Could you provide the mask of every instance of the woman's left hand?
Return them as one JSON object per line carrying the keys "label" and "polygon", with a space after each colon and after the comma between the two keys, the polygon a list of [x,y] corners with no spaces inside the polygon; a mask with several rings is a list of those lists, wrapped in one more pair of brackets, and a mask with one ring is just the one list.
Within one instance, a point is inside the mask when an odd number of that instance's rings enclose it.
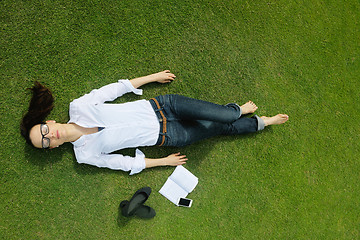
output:
{"label": "woman's left hand", "polygon": [[185,164],[188,159],[187,160],[186,155],[180,155],[180,151],[179,153],[172,154],[165,158],[164,157],[165,163],[165,165],[170,166],[176,166]]}
{"label": "woman's left hand", "polygon": [[172,154],[166,157],[157,159],[145,158],[145,167],[148,168],[160,166],[176,166],[185,164],[188,159],[187,160],[186,155],[180,155],[180,153],[174,153],[176,154]]}

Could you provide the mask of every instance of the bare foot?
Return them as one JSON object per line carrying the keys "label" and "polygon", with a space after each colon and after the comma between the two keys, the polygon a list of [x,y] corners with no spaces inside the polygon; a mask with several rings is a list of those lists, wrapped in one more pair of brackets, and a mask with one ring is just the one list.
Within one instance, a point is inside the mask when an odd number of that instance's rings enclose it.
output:
{"label": "bare foot", "polygon": [[278,114],[272,117],[269,117],[263,116],[260,118],[264,120],[265,126],[272,125],[277,125],[285,123],[289,118],[289,116],[285,114]]}
{"label": "bare foot", "polygon": [[248,102],[244,104],[241,106],[242,114],[246,114],[253,113],[259,108],[251,101],[248,101]]}

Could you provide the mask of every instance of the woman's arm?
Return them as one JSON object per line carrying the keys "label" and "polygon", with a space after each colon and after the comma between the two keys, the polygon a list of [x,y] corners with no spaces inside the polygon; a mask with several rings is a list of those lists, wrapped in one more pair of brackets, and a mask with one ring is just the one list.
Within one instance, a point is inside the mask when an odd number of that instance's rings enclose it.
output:
{"label": "woman's arm", "polygon": [[160,72],[145,76],[137,78],[130,80],[130,83],[135,87],[133,88],[138,88],[143,85],[149,83],[153,82],[166,83],[170,82],[174,80],[175,80],[176,76],[169,71],[170,70],[166,70],[161,72]]}
{"label": "woman's arm", "polygon": [[180,155],[180,153],[175,153],[163,158],[157,159],[155,159],[145,158],[145,163],[146,167],[144,168],[149,168],[159,166],[176,166],[185,164],[188,159],[187,159],[185,155]]}

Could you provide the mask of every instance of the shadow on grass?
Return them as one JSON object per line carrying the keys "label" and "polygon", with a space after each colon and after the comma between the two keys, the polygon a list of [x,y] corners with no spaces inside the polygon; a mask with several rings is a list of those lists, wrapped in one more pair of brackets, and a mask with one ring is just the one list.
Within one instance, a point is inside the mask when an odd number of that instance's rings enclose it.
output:
{"label": "shadow on grass", "polygon": [[150,221],[153,219],[142,219],[135,216],[129,217],[124,217],[121,213],[120,208],[119,206],[119,211],[117,221],[117,222],[118,227],[122,228],[127,226],[126,225],[134,218],[134,221],[136,217],[136,219],[140,219],[142,221]]}
{"label": "shadow on grass", "polygon": [[[272,132],[271,127],[265,129],[258,133],[251,133],[243,135],[229,136],[217,136],[197,142],[187,146],[181,147],[157,147],[159,146],[142,147],[138,148],[144,153],[146,157],[151,158],[160,158],[165,157],[171,154],[179,152],[182,154],[186,155],[189,160],[187,162],[184,166],[188,166],[189,170],[193,169],[194,170],[198,168],[204,160],[208,160],[208,156],[210,152],[216,149],[216,145],[220,142],[224,143],[229,143],[243,139],[252,138],[256,141],[256,136],[259,134],[264,134],[267,132]],[[130,172],[126,172],[119,170],[113,170],[106,168],[98,168],[98,167],[85,164],[78,164],[75,159],[74,164],[74,168],[77,173],[87,175],[92,174],[107,173],[111,174],[115,171],[119,174],[124,176],[128,176]],[[121,154],[125,156],[135,156],[135,148],[130,149],[123,149],[112,153],[115,154]],[[166,169],[174,167],[169,166],[165,167],[157,167],[149,169],[144,169],[140,174],[146,171],[155,171],[161,173]]]}
{"label": "shadow on grass", "polygon": [[[217,150],[218,143],[222,143],[229,144],[236,141],[241,141],[241,139],[245,139],[252,138],[256,141],[256,136],[261,133],[250,133],[245,135],[225,136],[217,136],[204,140],[200,141],[188,146],[181,148],[175,148],[183,153],[187,155],[188,159],[189,159],[186,165],[190,166],[194,170],[201,166],[203,161],[212,161],[209,159],[209,155],[212,151]],[[260,132],[266,133],[269,129],[265,129]]]}
{"label": "shadow on grass", "polygon": [[137,220],[140,219],[142,221],[150,221],[154,218],[148,219],[143,219],[136,216],[126,217],[121,214],[121,208],[119,204],[118,210],[117,225],[121,228],[126,227],[126,226],[133,218],[134,220],[137,219]]}
{"label": "shadow on grass", "polygon": [[120,203],[118,209],[117,225],[122,228],[123,227],[125,227],[131,219],[131,217],[126,217],[121,214],[121,210]]}
{"label": "shadow on grass", "polygon": [[[260,133],[251,133],[251,134],[232,136],[218,136],[214,137],[194,143],[191,145],[183,147],[159,147],[155,146],[149,147],[142,147],[141,149],[148,158],[160,158],[179,152],[186,155],[189,160],[186,165],[197,168],[201,163],[216,146],[215,145],[219,142],[232,142],[239,139],[252,138]],[[42,169],[47,165],[59,162],[62,158],[64,153],[71,152],[74,160],[74,168],[77,173],[87,175],[91,174],[106,173],[106,172],[110,173],[115,170],[104,168],[100,168],[90,165],[77,163],[71,144],[67,144],[58,148],[50,149],[38,149],[26,144],[24,150],[25,157],[28,161]],[[130,156],[135,156],[135,149],[123,149],[123,150],[114,152],[114,154],[120,154]],[[262,135],[268,132],[273,132],[271,127],[261,131]],[[130,172],[116,171],[123,175],[128,175]],[[151,170],[153,171],[157,170],[161,172],[160,168],[155,168]]]}
{"label": "shadow on grass", "polygon": [[122,216],[120,212],[120,210],[118,214],[117,223],[118,227],[122,228],[125,227],[126,227],[126,226],[131,220],[131,218]]}
{"label": "shadow on grass", "polygon": [[36,148],[27,144],[26,143],[24,150],[25,159],[26,159],[33,164],[41,169],[45,168],[48,164],[53,164],[60,161],[62,158],[63,154],[67,151],[73,151],[71,150],[70,150],[69,146],[64,146],[60,148],[48,149],[42,149]]}

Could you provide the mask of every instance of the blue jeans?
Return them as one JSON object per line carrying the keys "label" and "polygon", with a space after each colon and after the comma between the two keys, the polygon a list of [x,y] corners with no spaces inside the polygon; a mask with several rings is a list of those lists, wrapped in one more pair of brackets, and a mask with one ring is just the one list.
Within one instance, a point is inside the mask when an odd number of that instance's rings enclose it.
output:
{"label": "blue jeans", "polygon": [[[156,98],[167,120],[164,146],[174,146],[178,147],[188,145],[197,141],[219,135],[235,135],[255,132],[264,128],[264,121],[257,116],[250,118],[241,117],[241,109],[237,104],[233,103],[225,105],[220,105],[179,95],[161,95]],[[154,101],[150,99],[150,102],[160,121],[161,116],[157,107]],[[163,133],[161,132],[162,126],[161,127],[158,141],[156,145],[160,145]]]}

